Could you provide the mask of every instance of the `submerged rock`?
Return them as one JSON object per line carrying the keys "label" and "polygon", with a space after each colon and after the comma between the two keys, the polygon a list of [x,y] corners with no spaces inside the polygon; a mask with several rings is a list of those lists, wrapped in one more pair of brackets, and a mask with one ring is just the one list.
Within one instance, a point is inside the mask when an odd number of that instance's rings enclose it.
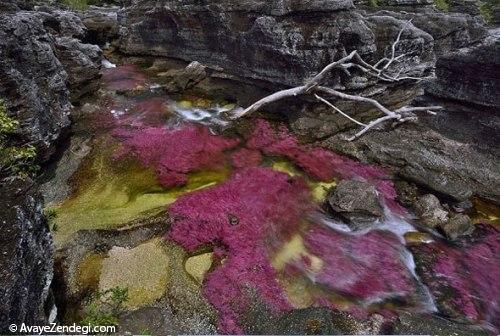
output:
{"label": "submerged rock", "polygon": [[437,306],[440,312],[448,317],[476,322],[486,322],[494,326],[497,330],[500,326],[500,305],[499,300],[500,296],[498,282],[500,278],[500,265],[499,261],[500,249],[500,236],[498,230],[492,226],[480,224],[470,237],[464,237],[457,240],[454,246],[439,241],[427,244],[411,245],[411,249],[415,258],[418,274],[428,287],[435,298]]}
{"label": "submerged rock", "polygon": [[470,335],[477,336],[485,336],[490,335],[490,332],[481,328],[481,327],[472,325],[459,323],[448,320],[444,318],[431,315],[421,314],[401,313],[392,327],[392,334],[399,335],[422,335],[427,334],[447,336],[466,336]]}
{"label": "submerged rock", "polygon": [[384,212],[379,200],[378,192],[374,186],[365,182],[353,180],[343,180],[331,191],[328,198],[328,202],[333,210],[349,220],[352,225],[357,228],[362,228],[368,223],[375,221],[375,220],[384,216]]}
{"label": "submerged rock", "polygon": [[474,226],[471,221],[470,217],[464,214],[453,214],[450,218],[445,224],[441,226],[441,229],[444,233],[447,238],[451,240],[455,240],[460,236],[471,234],[474,229]]}
{"label": "submerged rock", "polygon": [[415,213],[420,217],[424,224],[432,228],[436,228],[437,227],[445,224],[449,219],[447,210],[446,212],[437,197],[431,194],[427,194],[418,198],[414,204]]}
{"label": "submerged rock", "polygon": [[1,206],[0,217],[0,299],[2,303],[0,307],[0,333],[8,333],[10,324],[15,324],[19,326],[23,323],[30,325],[44,325],[48,323],[49,311],[54,307],[46,306],[49,295],[49,287],[53,278],[52,240],[47,223],[43,217],[41,198],[36,189],[36,185],[29,181],[17,181],[0,186],[0,202]]}

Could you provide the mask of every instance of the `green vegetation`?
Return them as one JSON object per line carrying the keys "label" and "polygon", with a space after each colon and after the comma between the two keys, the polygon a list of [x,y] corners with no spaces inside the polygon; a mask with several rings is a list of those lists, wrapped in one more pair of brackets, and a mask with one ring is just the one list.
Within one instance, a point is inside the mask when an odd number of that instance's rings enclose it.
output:
{"label": "green vegetation", "polygon": [[449,3],[445,0],[435,0],[434,3],[437,9],[442,10],[440,11],[445,11],[445,12],[449,11],[450,7]]}
{"label": "green vegetation", "polygon": [[129,298],[127,288],[116,287],[107,290],[94,293],[87,301],[84,318],[80,321],[80,325],[101,326],[118,325],[119,321],[119,315],[123,310],[123,305]]}
{"label": "green vegetation", "polygon": [[66,0],[61,0],[62,3],[70,8],[74,10],[78,10],[82,11],[88,9],[89,6],[93,5],[100,6],[106,4],[117,4],[117,5],[121,2],[118,0]]}
{"label": "green vegetation", "polygon": [[500,4],[500,0],[495,0],[491,1],[479,1],[479,8],[481,15],[485,21],[485,22],[490,24],[493,23],[494,19],[493,14],[493,7],[498,5]]}
{"label": "green vegetation", "polygon": [[0,99],[0,176],[18,176],[25,177],[36,173],[39,167],[34,164],[36,157],[36,150],[34,146],[30,145],[15,146],[10,144],[10,141],[19,128],[19,122],[11,117],[7,115],[7,113],[4,101]]}
{"label": "green vegetation", "polygon": [[379,1],[377,0],[369,0],[369,6],[375,8],[379,6]]}

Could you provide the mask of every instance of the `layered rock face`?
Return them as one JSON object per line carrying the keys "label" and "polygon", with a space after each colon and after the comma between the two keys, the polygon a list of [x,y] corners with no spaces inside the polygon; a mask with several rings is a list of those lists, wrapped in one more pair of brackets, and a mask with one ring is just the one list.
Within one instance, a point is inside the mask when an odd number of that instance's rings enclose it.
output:
{"label": "layered rock face", "polygon": [[13,182],[0,187],[0,203],[2,207],[0,214],[0,297],[0,332],[7,332],[10,324],[14,323],[19,325],[23,322],[29,325],[43,324],[47,322],[44,306],[49,293],[49,286],[51,282],[53,273],[52,248],[52,239],[46,222],[43,216],[41,198],[32,182]]}
{"label": "layered rock face", "polygon": [[100,50],[96,47],[80,43],[77,38],[83,35],[84,27],[76,14],[62,11],[44,12],[14,11],[0,12],[0,78],[0,97],[5,100],[9,114],[20,122],[21,130],[19,136],[21,142],[27,142],[35,145],[42,160],[48,159],[53,149],[52,145],[69,124],[69,111],[71,107],[69,89],[78,97],[86,91],[85,87],[99,77],[100,57]]}
{"label": "layered rock face", "polygon": [[[354,9],[351,1],[286,1],[282,2],[246,1],[194,1],[137,1],[118,14],[121,27],[120,47],[123,52],[131,54],[167,56],[190,61],[196,60],[210,67],[223,70],[229,74],[248,79],[259,80],[286,86],[294,86],[302,83],[304,79],[320,70],[339,55],[344,49],[348,52],[356,50],[369,59],[373,60],[385,54],[405,22],[385,15],[366,18]],[[418,74],[428,69],[433,62],[432,36],[407,23],[400,47],[407,51],[414,51],[414,57],[409,57],[406,65],[415,67]]]}
{"label": "layered rock face", "polygon": [[500,28],[490,31],[490,35],[482,44],[469,48],[462,49],[452,54],[441,57],[437,60],[436,70],[437,80],[429,86],[428,90],[431,94],[464,102],[471,102],[480,105],[498,108],[500,107],[500,97],[498,93],[500,90]]}

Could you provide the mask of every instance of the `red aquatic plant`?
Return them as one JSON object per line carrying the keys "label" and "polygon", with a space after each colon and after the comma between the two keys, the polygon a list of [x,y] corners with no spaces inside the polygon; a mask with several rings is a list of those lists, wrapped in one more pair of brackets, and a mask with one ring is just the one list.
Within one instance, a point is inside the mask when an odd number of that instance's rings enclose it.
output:
{"label": "red aquatic plant", "polygon": [[153,127],[130,129],[121,128],[115,131],[114,135],[122,140],[122,150],[114,157],[119,158],[126,156],[131,156],[135,158],[145,167],[150,167],[154,169],[161,184],[166,187],[180,186],[187,182],[188,173],[205,169],[215,169],[223,167],[226,161],[225,151],[236,146],[239,141],[211,134],[207,128],[193,125],[187,125],[178,129],[169,129],[162,127]]}
{"label": "red aquatic plant", "polygon": [[406,211],[395,201],[396,193],[392,182],[389,175],[382,168],[372,165],[364,164],[341,155],[332,152],[322,148],[300,144],[298,140],[292,135],[284,125],[280,125],[275,128],[267,121],[262,119],[256,119],[254,128],[246,144],[247,148],[260,150],[265,154],[271,156],[280,156],[289,159],[302,169],[313,178],[322,181],[328,181],[334,178],[349,179],[358,178],[373,183],[384,198],[386,205],[394,212],[402,214]]}
{"label": "red aquatic plant", "polygon": [[500,329],[500,288],[498,284],[500,280],[500,234],[495,227],[485,224],[479,224],[471,237],[462,238],[452,246],[445,242],[440,241],[432,243],[413,246],[412,251],[415,257],[418,273],[435,297],[438,308],[443,314],[456,318],[465,317],[474,321],[483,321],[493,324],[497,330]]}
{"label": "red aquatic plant", "polygon": [[[323,286],[327,289],[365,303],[378,302],[393,298],[408,298],[415,292],[415,280],[407,265],[404,247],[396,236],[389,232],[373,231],[363,235],[353,235],[347,234],[322,227],[314,227],[307,232],[304,241],[305,246],[310,253],[320,258],[323,262],[321,269],[314,277],[314,282]],[[301,258],[287,265],[286,272],[290,274],[302,273],[310,268],[307,258]]]}
{"label": "red aquatic plant", "polygon": [[103,69],[103,78],[104,82],[109,90],[123,91],[127,91],[136,89],[145,85],[146,79],[145,75],[141,73],[140,69],[134,65],[124,65],[113,68]]}
{"label": "red aquatic plant", "polygon": [[235,173],[230,180],[214,187],[189,194],[178,199],[169,209],[173,222],[168,237],[191,252],[203,246],[210,245],[218,246],[217,251],[219,258],[224,258],[224,262],[206,277],[203,289],[203,293],[220,314],[220,330],[227,333],[239,333],[243,332],[239,325],[239,316],[244,313],[253,299],[252,293],[256,293],[263,302],[277,313],[291,308],[283,291],[277,281],[275,272],[269,262],[269,253],[279,246],[291,233],[297,230],[305,213],[312,208],[309,191],[304,181],[267,168],[248,168]]}
{"label": "red aquatic plant", "polygon": [[252,167],[259,166],[262,161],[262,157],[259,151],[245,148],[241,148],[241,149],[232,154],[232,163],[233,167],[238,168]]}

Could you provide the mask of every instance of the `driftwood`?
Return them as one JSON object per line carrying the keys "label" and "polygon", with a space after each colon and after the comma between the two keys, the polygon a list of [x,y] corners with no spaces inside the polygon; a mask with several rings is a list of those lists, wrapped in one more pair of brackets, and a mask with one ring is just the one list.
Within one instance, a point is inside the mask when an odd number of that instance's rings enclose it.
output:
{"label": "driftwood", "polygon": [[[339,70],[350,76],[352,70],[357,70],[368,76],[375,78],[380,81],[390,83],[402,81],[420,81],[424,79],[423,77],[402,76],[400,72],[396,74],[392,74],[390,70],[391,65],[412,53],[397,55],[397,46],[400,42],[405,27],[403,26],[391,47],[391,53],[389,57],[384,57],[372,66],[368,63],[355,51],[328,65],[320,72],[301,86],[279,91],[261,99],[245,109],[234,111],[232,118],[236,119],[256,111],[269,104],[285,98],[306,95],[310,95],[328,106],[335,112],[340,114],[354,123],[363,128],[347,140],[351,141],[361,136],[374,127],[389,120],[394,120],[394,125],[417,119],[415,112],[420,111],[425,111],[434,114],[433,110],[441,109],[441,106],[415,107],[403,107],[395,110],[391,110],[387,108],[374,99],[357,95],[350,94],[343,92],[341,87],[330,88],[322,85],[329,75],[334,71]],[[359,121],[353,118],[330,102],[325,97],[342,99],[370,104],[383,113],[384,115],[366,124]]]}

